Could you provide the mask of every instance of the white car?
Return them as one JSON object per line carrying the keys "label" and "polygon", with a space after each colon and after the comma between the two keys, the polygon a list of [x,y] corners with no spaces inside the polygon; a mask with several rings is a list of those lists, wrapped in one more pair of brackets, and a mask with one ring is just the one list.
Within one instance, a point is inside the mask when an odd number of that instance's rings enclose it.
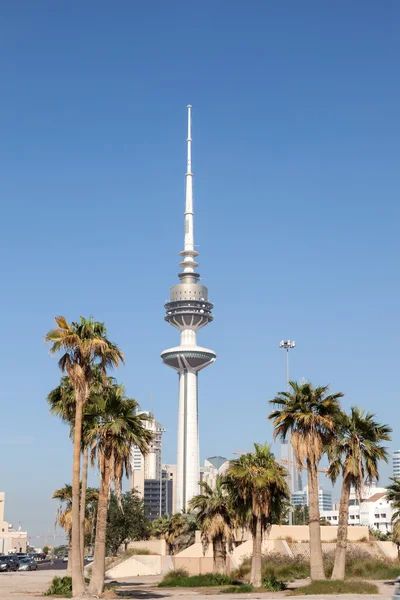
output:
{"label": "white car", "polygon": [[68,556],[64,556],[62,560],[64,564],[65,563],[68,562]]}

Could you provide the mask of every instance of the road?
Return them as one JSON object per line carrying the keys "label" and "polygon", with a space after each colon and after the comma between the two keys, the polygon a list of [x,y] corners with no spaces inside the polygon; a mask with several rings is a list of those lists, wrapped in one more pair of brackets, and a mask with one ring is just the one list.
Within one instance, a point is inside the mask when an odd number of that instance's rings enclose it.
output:
{"label": "road", "polygon": [[61,560],[57,559],[58,560],[50,561],[46,561],[42,563],[38,563],[38,570],[54,570],[63,571],[67,569],[67,564],[69,563],[65,563]]}

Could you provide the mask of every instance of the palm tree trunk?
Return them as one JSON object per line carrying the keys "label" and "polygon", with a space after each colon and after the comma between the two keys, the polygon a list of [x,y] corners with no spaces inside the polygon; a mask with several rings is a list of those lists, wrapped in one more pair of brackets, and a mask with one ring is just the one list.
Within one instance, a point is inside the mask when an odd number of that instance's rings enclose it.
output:
{"label": "palm tree trunk", "polygon": [[219,536],[213,540],[213,572],[225,574],[226,570],[226,545],[224,539],[220,536]]}
{"label": "palm tree trunk", "polygon": [[92,575],[89,587],[89,593],[99,596],[102,594],[104,587],[105,564],[106,544],[106,531],[107,525],[108,503],[111,467],[109,458],[103,457],[103,467],[101,471],[100,486],[98,505],[94,559],[92,570]]}
{"label": "palm tree trunk", "polygon": [[71,577],[72,573],[72,562],[71,564],[72,556],[72,538],[70,533],[69,537],[68,548],[68,554],[67,573],[67,577]]}
{"label": "palm tree trunk", "polygon": [[253,546],[252,567],[252,571],[251,582],[253,586],[257,588],[261,587],[262,582],[261,565],[261,556],[262,536],[261,521],[261,517],[257,517],[256,522],[255,534],[253,537]]}
{"label": "palm tree trunk", "polygon": [[317,465],[313,464],[307,459],[308,481],[309,513],[310,554],[310,567],[312,580],[325,580],[325,575],[323,561],[320,525],[319,500],[318,493],[319,487]]}
{"label": "palm tree trunk", "polygon": [[73,461],[72,488],[72,534],[71,557],[72,591],[72,597],[81,596],[85,590],[85,585],[81,560],[80,543],[80,465],[83,403],[82,399],[76,393],[76,408],[74,434]]}
{"label": "palm tree trunk", "polygon": [[82,479],[81,491],[80,506],[80,550],[81,554],[82,570],[84,567],[84,557],[85,549],[84,542],[85,538],[86,506],[86,499],[87,483],[88,473],[89,451],[89,446],[84,448],[83,456]]}
{"label": "palm tree trunk", "polygon": [[334,568],[333,567],[332,579],[340,580],[344,580],[345,576],[345,566],[347,541],[349,509],[350,489],[351,485],[349,479],[345,477],[343,480],[340,503],[339,514],[339,519],[337,537],[337,541],[335,553]]}

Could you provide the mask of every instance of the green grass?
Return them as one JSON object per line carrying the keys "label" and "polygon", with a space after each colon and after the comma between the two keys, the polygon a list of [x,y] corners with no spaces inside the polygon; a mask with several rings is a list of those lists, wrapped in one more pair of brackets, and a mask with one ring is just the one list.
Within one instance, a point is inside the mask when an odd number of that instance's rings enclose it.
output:
{"label": "green grass", "polygon": [[221,594],[242,593],[249,593],[254,591],[254,589],[252,585],[248,584],[244,584],[240,586],[232,586],[225,588],[220,591]]}
{"label": "green grass", "polygon": [[376,585],[367,582],[359,581],[340,581],[324,580],[322,581],[315,581],[306,586],[303,586],[290,591],[288,595],[292,596],[313,595],[347,594],[368,594],[366,595],[378,594],[378,589]]}
{"label": "green grass", "polygon": [[239,583],[229,576],[216,573],[210,573],[196,576],[180,575],[173,575],[177,571],[168,573],[158,585],[158,587],[209,587],[229,585],[233,585]]}

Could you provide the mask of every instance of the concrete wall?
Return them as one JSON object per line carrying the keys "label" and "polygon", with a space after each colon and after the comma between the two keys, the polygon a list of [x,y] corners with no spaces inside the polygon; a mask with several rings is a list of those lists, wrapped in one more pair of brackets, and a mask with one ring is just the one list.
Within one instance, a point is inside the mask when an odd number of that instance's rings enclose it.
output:
{"label": "concrete wall", "polygon": [[398,551],[397,546],[393,542],[387,541],[383,542],[381,541],[377,541],[376,544],[380,549],[385,556],[391,559],[397,559],[398,557]]}
{"label": "concrete wall", "polygon": [[[289,538],[293,541],[309,541],[309,529],[308,525],[302,526],[283,526],[273,525],[268,534],[268,539],[285,539]],[[369,531],[367,526],[353,526],[348,528],[348,541],[358,541],[363,538],[369,539]],[[338,527],[336,526],[321,526],[321,540],[328,542],[336,540]]]}
{"label": "concrete wall", "polygon": [[[172,557],[175,569],[183,568],[187,570],[190,576],[193,575],[198,575],[213,572],[213,557],[183,557],[178,555],[176,556]],[[231,567],[231,561],[229,556],[227,559],[227,572],[229,572]]]}

